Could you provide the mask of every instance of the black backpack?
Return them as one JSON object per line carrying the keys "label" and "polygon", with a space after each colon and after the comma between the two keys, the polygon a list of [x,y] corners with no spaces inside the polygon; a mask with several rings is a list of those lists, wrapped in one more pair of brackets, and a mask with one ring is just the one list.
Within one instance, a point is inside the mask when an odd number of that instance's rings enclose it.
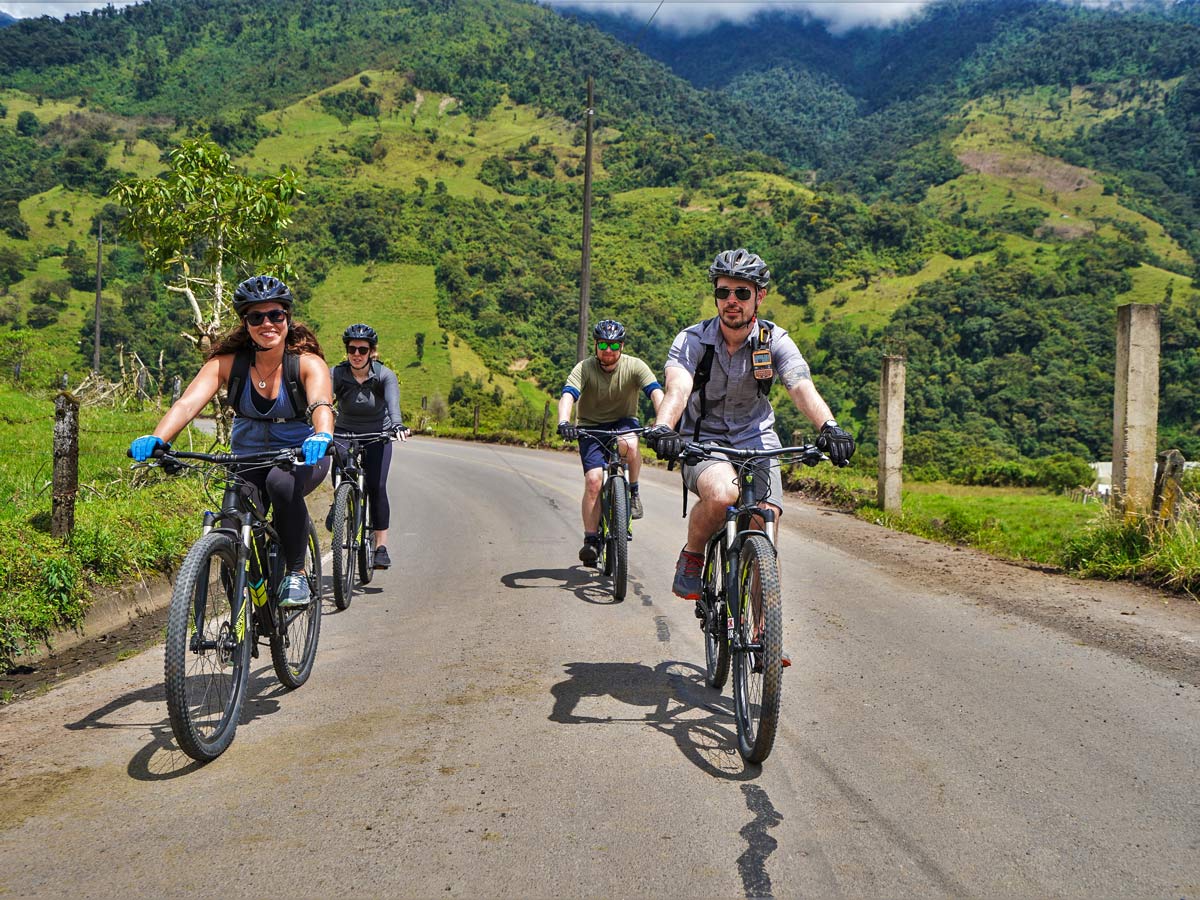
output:
{"label": "black backpack", "polygon": [[[306,417],[308,404],[306,392],[300,380],[300,358],[298,354],[285,351],[282,365],[283,369],[282,387],[287,393],[298,420]],[[236,353],[226,388],[226,405],[234,409],[249,373],[253,359],[253,350],[244,348]]]}
{"label": "black backpack", "polygon": [[[752,362],[758,390],[761,396],[768,397],[774,381],[774,374],[771,355],[771,339],[775,323],[759,318],[757,331],[751,338]],[[704,344],[705,349],[694,374],[692,392],[700,394],[700,413],[697,419],[693,437],[693,441],[699,441],[700,424],[707,412],[706,386],[711,377],[711,371],[716,344]],[[701,323],[706,327],[716,318]]]}

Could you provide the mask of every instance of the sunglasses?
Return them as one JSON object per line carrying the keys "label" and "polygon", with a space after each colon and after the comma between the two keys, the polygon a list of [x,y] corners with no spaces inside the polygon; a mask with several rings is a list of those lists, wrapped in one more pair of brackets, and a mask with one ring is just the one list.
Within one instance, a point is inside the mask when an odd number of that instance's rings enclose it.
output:
{"label": "sunglasses", "polygon": [[719,300],[727,300],[732,293],[738,301],[749,301],[753,295],[753,291],[749,288],[745,287],[738,287],[734,289],[726,287],[716,287],[714,290],[714,297]]}
{"label": "sunglasses", "polygon": [[253,311],[246,314],[243,318],[246,323],[251,326],[260,326],[267,320],[274,324],[280,324],[288,320],[288,314],[285,310],[279,309],[264,312],[262,311]]}
{"label": "sunglasses", "polygon": [[597,349],[603,351],[620,351],[622,347],[622,342],[611,342],[597,341],[596,344]]}
{"label": "sunglasses", "polygon": [[370,347],[358,346],[347,346],[347,355],[357,355],[368,354],[370,351]]}

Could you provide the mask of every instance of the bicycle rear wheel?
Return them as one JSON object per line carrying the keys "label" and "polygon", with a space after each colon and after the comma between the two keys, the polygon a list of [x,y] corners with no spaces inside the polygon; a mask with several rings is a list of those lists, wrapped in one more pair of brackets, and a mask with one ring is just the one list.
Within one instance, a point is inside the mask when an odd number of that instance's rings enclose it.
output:
{"label": "bicycle rear wheel", "polygon": [[249,600],[244,597],[236,621],[234,617],[238,548],[230,534],[214,531],[201,537],[190,549],[178,572],[168,612],[164,667],[167,705],[171,727],[178,746],[192,759],[206,763],[225,751],[234,738],[247,688],[250,667]]}
{"label": "bicycle rear wheel", "polygon": [[701,610],[703,614],[701,625],[704,635],[706,658],[706,685],[720,691],[726,682],[729,670],[730,655],[725,606],[723,597],[724,571],[724,558],[723,545],[718,538],[709,543],[703,570]]}
{"label": "bicycle rear wheel", "polygon": [[354,584],[355,569],[358,553],[354,543],[358,511],[353,486],[346,480],[336,490],[333,503],[332,554],[332,572],[334,603],[339,610],[346,610],[351,603]]}
{"label": "bicycle rear wheel", "polygon": [[359,577],[360,584],[365,585],[372,581],[374,564],[373,529],[368,526],[371,511],[369,501],[366,495],[362,495],[362,500],[359,506],[359,515],[356,523],[357,529]]}
{"label": "bicycle rear wheel", "polygon": [[782,618],[779,569],[773,547],[763,535],[751,535],[743,545],[738,559],[736,608],[735,621],[733,696],[740,754],[749,762],[760,763],[768,757],[772,749],[778,722],[781,694],[782,662]]}
{"label": "bicycle rear wheel", "polygon": [[608,554],[613,582],[612,592],[615,600],[623,601],[627,593],[628,561],[629,492],[627,483],[623,477],[617,476],[609,479],[609,500],[605,514],[608,518]]}
{"label": "bicycle rear wheel", "polygon": [[315,528],[310,520],[308,524],[308,541],[305,564],[311,599],[305,608],[285,609],[274,607],[277,617],[277,627],[270,637],[272,662],[278,678],[287,688],[294,689],[304,684],[311,673],[317,651],[322,611],[321,554]]}

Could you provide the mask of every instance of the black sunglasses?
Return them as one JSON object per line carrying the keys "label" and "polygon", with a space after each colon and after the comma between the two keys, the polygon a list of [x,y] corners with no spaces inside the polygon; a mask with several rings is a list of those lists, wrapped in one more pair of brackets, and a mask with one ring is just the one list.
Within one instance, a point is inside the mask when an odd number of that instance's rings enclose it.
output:
{"label": "black sunglasses", "polygon": [[288,312],[282,309],[276,309],[265,312],[261,311],[252,311],[246,314],[243,318],[246,323],[251,326],[261,326],[267,320],[274,324],[280,324],[284,322],[288,319]]}
{"label": "black sunglasses", "polygon": [[714,297],[719,300],[727,300],[732,293],[738,301],[749,301],[753,295],[753,291],[749,288],[745,287],[738,287],[734,289],[726,287],[716,287],[714,290]]}
{"label": "black sunglasses", "polygon": [[347,355],[355,355],[368,354],[370,351],[370,347],[356,346],[347,346]]}

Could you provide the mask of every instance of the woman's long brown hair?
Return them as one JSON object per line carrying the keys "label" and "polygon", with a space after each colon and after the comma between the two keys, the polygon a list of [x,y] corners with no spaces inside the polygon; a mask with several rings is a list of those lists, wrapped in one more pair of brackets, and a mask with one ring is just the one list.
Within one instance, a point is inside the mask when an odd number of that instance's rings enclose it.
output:
{"label": "woman's long brown hair", "polygon": [[[285,341],[285,350],[298,354],[303,353],[312,353],[324,360],[325,358],[316,335],[304,324],[289,318],[289,326]],[[257,349],[249,333],[244,321],[239,321],[238,326],[221,336],[209,352],[206,359],[211,359],[217,356],[234,353],[246,348]]]}

